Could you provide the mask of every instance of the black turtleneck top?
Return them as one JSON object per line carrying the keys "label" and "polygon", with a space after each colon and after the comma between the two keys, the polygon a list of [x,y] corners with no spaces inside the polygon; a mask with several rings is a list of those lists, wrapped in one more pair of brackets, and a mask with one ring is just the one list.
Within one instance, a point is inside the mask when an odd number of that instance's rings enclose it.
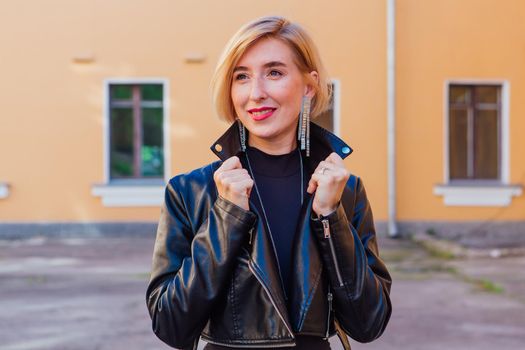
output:
{"label": "black turtleneck top", "polygon": [[292,261],[292,251],[293,241],[300,213],[302,197],[305,189],[301,187],[301,164],[300,153],[297,148],[288,154],[276,155],[271,155],[252,147],[247,147],[247,154],[253,173],[251,174],[259,192],[262,202],[263,210],[255,189],[251,191],[250,200],[255,206],[261,217],[264,221],[264,213],[266,213],[267,224],[270,229],[270,233],[274,243],[280,271],[286,296],[290,295],[290,280]]}

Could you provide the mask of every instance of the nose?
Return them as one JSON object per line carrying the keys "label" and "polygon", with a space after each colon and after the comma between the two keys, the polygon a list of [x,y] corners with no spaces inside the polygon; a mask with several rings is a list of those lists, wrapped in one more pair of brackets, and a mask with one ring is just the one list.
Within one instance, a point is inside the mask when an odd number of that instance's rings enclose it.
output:
{"label": "nose", "polygon": [[252,82],[250,94],[250,99],[255,101],[259,101],[263,100],[267,98],[267,94],[266,89],[264,83],[262,79],[253,79]]}

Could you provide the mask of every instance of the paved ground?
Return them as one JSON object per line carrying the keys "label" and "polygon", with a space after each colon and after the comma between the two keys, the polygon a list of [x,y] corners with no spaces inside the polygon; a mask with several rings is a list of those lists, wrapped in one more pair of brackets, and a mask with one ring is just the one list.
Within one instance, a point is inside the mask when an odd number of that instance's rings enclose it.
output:
{"label": "paved ground", "polygon": [[[153,245],[153,238],[124,238],[54,239],[33,238],[25,241],[0,241],[0,350],[59,349],[124,349],[128,350],[169,349],[151,333],[144,297]],[[394,284],[392,292],[394,311],[391,321],[384,335],[374,343],[363,345],[353,342],[353,349],[418,349],[499,349],[525,349],[525,257],[487,258],[456,260],[431,255],[413,243],[399,240],[381,239],[382,251],[394,276]],[[333,349],[340,349],[335,339]]]}

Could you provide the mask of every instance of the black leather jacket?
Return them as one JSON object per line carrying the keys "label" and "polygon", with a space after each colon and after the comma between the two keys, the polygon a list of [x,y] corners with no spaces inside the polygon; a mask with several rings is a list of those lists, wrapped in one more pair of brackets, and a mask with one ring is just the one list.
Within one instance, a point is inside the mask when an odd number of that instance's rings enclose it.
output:
{"label": "black leather jacket", "polygon": [[[387,325],[391,312],[390,292],[391,278],[384,264],[379,257],[371,209],[361,179],[352,175],[349,179],[337,210],[323,219],[312,214],[312,196],[307,195],[301,213],[299,226],[294,242],[292,262],[294,271],[290,297],[286,303],[278,272],[275,253],[267,231],[254,206],[250,204],[251,211],[247,211],[218,196],[212,173],[222,164],[218,161],[188,173],[172,178],[167,186],[155,243],[152,272],[146,298],[154,333],[169,346],[186,349],[195,349],[200,335],[207,342],[233,347],[271,347],[294,346],[296,334],[328,337],[335,334],[335,322],[351,337],[360,342],[369,342],[380,336]],[[305,171],[309,179],[317,164],[334,151],[344,158],[352,151],[344,142],[324,129],[312,124],[311,131],[311,156],[305,160]],[[241,151],[237,127],[235,122],[211,148],[222,161],[234,155],[245,161],[244,155]]]}

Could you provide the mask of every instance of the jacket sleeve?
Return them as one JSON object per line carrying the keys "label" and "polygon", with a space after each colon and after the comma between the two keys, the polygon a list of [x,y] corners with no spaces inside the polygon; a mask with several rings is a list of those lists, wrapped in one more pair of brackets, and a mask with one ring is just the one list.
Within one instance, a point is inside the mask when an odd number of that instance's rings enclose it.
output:
{"label": "jacket sleeve", "polygon": [[[390,318],[392,306],[389,295],[391,284],[391,278],[385,265],[379,257],[375,231],[371,209],[362,182],[359,178],[352,176],[349,180],[341,201],[337,210],[326,217],[312,218],[314,230],[319,242],[322,258],[327,270],[333,295],[335,317],[345,332],[355,340],[361,342],[369,342],[380,336],[384,330]],[[353,216],[348,220],[347,213]]]}
{"label": "jacket sleeve", "polygon": [[155,334],[168,345],[179,348],[193,348],[208,319],[215,302],[227,283],[236,257],[249,231],[255,223],[255,215],[220,197],[211,206],[207,220],[193,230],[183,198],[171,180],[166,189],[154,249],[151,278],[146,295],[147,304],[152,321],[152,327]]}

